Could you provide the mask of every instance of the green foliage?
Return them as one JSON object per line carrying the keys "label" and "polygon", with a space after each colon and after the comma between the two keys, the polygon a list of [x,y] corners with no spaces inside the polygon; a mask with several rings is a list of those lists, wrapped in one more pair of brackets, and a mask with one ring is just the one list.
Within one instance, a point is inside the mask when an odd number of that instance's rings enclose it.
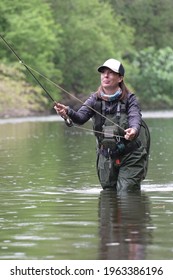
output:
{"label": "green foliage", "polygon": [[63,73],[64,77],[64,81],[63,86],[68,90],[77,93],[88,93],[94,90],[99,84],[100,77],[97,73],[97,67],[110,57],[114,57],[120,59],[130,50],[132,49],[133,35],[133,29],[125,25],[124,24],[120,16],[115,16],[115,15],[110,5],[106,3],[102,4],[97,0],[87,1],[76,0],[74,1],[68,0],[64,1],[58,0],[55,1],[51,0],[54,13],[54,18],[64,31],[62,35],[62,43],[64,50],[64,55],[63,60],[60,61],[59,54],[56,53],[55,61]]}
{"label": "green foliage", "polygon": [[173,107],[173,98],[172,100],[173,92],[173,50],[169,47],[164,48],[158,50],[153,47],[148,48],[137,53],[135,53],[133,60],[133,66],[137,71],[133,73],[132,80],[131,80],[138,94],[142,104],[148,108],[162,108]]}
{"label": "green foliage", "polygon": [[[78,0],[32,0],[28,1],[16,0],[0,0],[0,7],[1,14],[0,21],[0,33],[14,49],[24,62],[28,66],[35,70],[35,75],[55,100],[60,100],[70,96],[66,93],[62,93],[55,83],[66,90],[85,99],[84,95],[93,91],[99,86],[100,76],[96,68],[107,59],[113,57],[122,61],[126,70],[125,82],[136,92],[145,107],[173,107],[172,100],[172,47],[173,43],[172,30],[172,14],[173,4],[172,0],[149,0],[145,2],[141,0],[92,0],[88,1]],[[14,101],[17,107],[25,106],[32,103],[32,108],[44,110],[46,103],[49,108],[52,104],[51,100],[45,103],[40,94],[42,90],[37,86],[32,76],[25,71],[25,67],[20,64],[16,68],[17,58],[0,38],[1,71],[0,102],[0,113],[8,106],[14,107]],[[31,92],[36,94],[31,100]],[[3,95],[12,91],[14,95],[9,94]],[[7,76],[4,71],[10,72]],[[25,103],[21,103],[22,97]],[[20,102],[17,101],[20,95]]]}
{"label": "green foliage", "polygon": [[[26,64],[30,65],[34,68],[43,73],[49,78],[56,77],[59,83],[61,80],[61,72],[55,68],[53,60],[55,52],[61,52],[61,48],[60,43],[58,37],[62,31],[59,25],[55,24],[52,15],[51,10],[48,4],[41,0],[32,0],[28,1],[14,0],[8,0],[8,6],[6,0],[1,0],[0,4],[1,16],[3,20],[3,24],[0,28],[0,32],[8,42],[12,46],[16,52]],[[16,57],[14,55],[4,44],[0,50],[0,54],[4,62],[9,63],[16,61]],[[30,76],[27,76],[27,81],[29,78],[31,83],[34,79],[30,79]]]}
{"label": "green foliage", "polygon": [[137,50],[139,50],[147,47],[152,46],[156,47],[158,49],[167,46],[173,47],[172,26],[172,20],[173,0],[146,0],[148,1],[140,0],[108,0],[117,15],[121,15],[124,21],[128,26],[132,26],[135,30],[135,38],[134,45]]}
{"label": "green foliage", "polygon": [[1,99],[0,106],[0,116],[18,116],[32,114],[30,113],[36,114],[45,110],[47,103],[47,99],[41,91],[40,87],[35,87],[26,82],[24,74],[19,70],[19,65],[14,64],[9,66],[5,65],[1,63],[0,66],[0,101]]}

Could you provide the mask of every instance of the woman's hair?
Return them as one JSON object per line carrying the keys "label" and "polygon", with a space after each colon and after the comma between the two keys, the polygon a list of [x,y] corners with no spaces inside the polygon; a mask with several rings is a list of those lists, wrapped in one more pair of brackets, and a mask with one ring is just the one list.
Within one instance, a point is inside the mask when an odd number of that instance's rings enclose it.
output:
{"label": "woman's hair", "polygon": [[122,96],[121,94],[120,100],[125,99],[123,98],[127,97],[127,95],[130,91],[126,86],[123,80],[119,83],[119,85],[122,91]]}

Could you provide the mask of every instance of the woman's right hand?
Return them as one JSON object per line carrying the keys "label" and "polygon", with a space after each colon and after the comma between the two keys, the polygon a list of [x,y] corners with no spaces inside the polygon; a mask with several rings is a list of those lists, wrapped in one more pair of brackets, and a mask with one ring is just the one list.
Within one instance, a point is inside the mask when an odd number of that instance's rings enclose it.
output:
{"label": "woman's right hand", "polygon": [[66,118],[67,116],[68,111],[68,107],[60,103],[55,102],[54,107],[55,111],[56,109],[57,115],[58,113],[61,117]]}

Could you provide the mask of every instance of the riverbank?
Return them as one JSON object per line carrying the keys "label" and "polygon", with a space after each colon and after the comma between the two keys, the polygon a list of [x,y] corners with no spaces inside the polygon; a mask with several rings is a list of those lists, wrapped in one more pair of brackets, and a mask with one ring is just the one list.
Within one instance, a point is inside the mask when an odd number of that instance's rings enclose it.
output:
{"label": "riverbank", "polygon": [[[45,112],[45,115],[25,116],[21,117],[16,117],[0,118],[0,124],[13,123],[32,122],[38,121],[39,122],[46,122],[63,121],[63,119],[59,116],[55,114],[46,114]],[[147,119],[156,118],[160,119],[164,118],[173,118],[173,111],[149,111],[147,112],[148,111],[142,113],[142,115],[143,119]]]}
{"label": "riverbank", "polygon": [[159,111],[146,111],[142,112],[143,119],[144,118],[173,118],[173,110],[161,110]]}

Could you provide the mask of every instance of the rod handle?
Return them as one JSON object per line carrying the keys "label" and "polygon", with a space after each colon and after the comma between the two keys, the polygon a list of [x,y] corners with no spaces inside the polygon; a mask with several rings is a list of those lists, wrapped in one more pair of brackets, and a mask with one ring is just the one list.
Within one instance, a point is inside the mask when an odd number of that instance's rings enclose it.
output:
{"label": "rod handle", "polygon": [[68,127],[72,127],[73,125],[73,121],[67,116],[65,117],[63,117],[63,118],[65,122]]}

